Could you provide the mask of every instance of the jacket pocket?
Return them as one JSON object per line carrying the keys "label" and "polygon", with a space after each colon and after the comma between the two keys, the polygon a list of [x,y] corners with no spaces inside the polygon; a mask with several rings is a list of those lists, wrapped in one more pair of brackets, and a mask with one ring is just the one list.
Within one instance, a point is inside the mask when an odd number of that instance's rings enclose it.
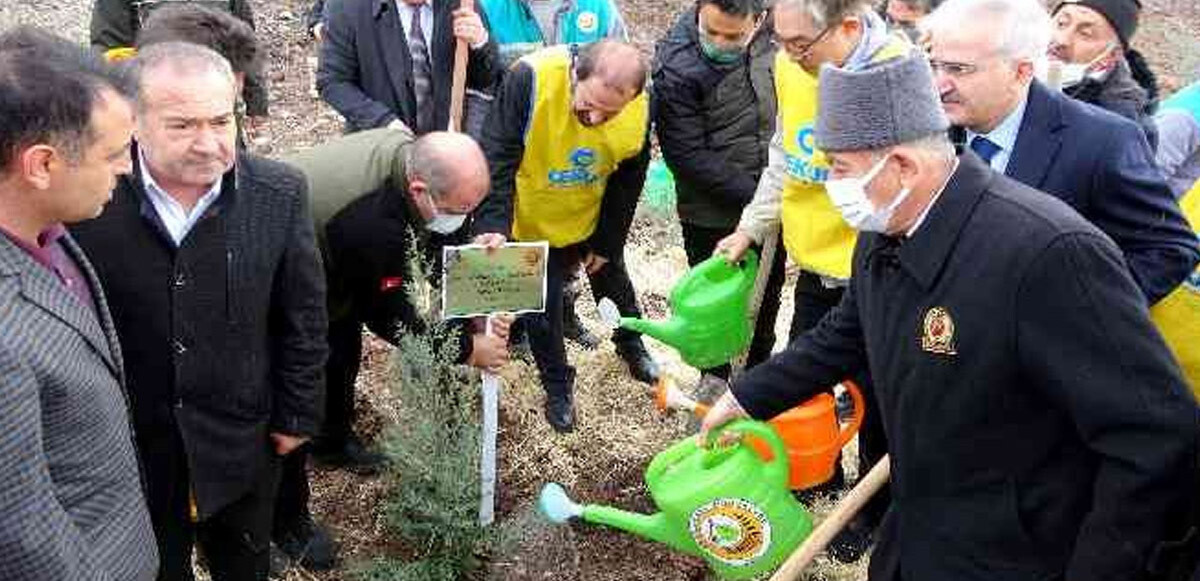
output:
{"label": "jacket pocket", "polygon": [[987,579],[991,581],[1031,581],[1056,578],[1061,575],[1061,566],[1057,566],[1033,540],[1024,524],[1019,511],[1015,483],[1008,478],[971,490],[965,490],[953,495],[908,501],[904,510],[904,544],[912,551],[927,552],[929,547],[938,547],[937,553],[924,555],[919,558],[940,574],[929,578],[951,578],[944,575],[950,574],[957,579]]}

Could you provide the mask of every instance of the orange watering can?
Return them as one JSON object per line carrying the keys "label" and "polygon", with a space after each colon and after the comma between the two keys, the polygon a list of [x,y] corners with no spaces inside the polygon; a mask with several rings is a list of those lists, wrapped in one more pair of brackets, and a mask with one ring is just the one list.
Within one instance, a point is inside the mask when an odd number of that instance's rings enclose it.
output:
{"label": "orange watering can", "polygon": [[[768,423],[783,440],[789,461],[789,486],[794,490],[806,489],[826,482],[833,476],[840,451],[854,437],[862,423],[865,411],[865,401],[858,386],[851,381],[841,382],[852,398],[855,412],[847,426],[841,426],[837,419],[835,399],[830,393],[823,393],[777,416]],[[684,394],[669,377],[663,376],[656,388],[656,406],[663,411],[670,409],[689,411],[702,419],[707,414],[709,406],[695,401]],[[770,447],[753,438],[750,443],[763,458],[771,457]]]}

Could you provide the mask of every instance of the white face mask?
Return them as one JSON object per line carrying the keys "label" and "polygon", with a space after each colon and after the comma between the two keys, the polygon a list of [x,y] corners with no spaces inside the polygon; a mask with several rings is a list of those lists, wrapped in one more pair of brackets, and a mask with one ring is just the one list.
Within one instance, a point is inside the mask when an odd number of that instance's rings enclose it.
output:
{"label": "white face mask", "polygon": [[867,197],[866,188],[886,164],[889,156],[883,156],[865,176],[826,180],[825,185],[826,192],[847,223],[856,230],[870,232],[885,233],[894,211],[908,196],[911,192],[910,188],[903,188],[893,201],[884,208],[876,208]]}
{"label": "white face mask", "polygon": [[1101,81],[1107,73],[1107,71],[1091,71],[1092,68],[1109,54],[1116,46],[1110,45],[1103,51],[1093,59],[1085,63],[1059,63],[1059,86],[1064,89],[1072,87],[1079,84],[1088,79]]}
{"label": "white face mask", "polygon": [[431,208],[433,209],[433,216],[426,222],[425,226],[428,230],[439,234],[446,235],[453,233],[462,227],[466,220],[467,214],[453,214],[443,213],[439,211],[431,196],[427,193],[427,198]]}

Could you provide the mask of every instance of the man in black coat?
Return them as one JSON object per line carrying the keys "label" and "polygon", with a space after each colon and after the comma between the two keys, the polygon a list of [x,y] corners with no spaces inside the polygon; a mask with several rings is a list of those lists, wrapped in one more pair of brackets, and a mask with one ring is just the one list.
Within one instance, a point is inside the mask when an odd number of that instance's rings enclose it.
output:
{"label": "man in black coat", "polygon": [[927,62],[914,56],[856,73],[826,67],[821,74],[816,144],[830,156],[833,170],[826,188],[847,221],[860,231],[853,260],[854,274],[840,304],[813,329],[771,360],[747,372],[706,416],[705,430],[739,415],[768,419],[868,365],[890,445],[893,501],[871,562],[871,581],[1029,581],[1042,580],[1139,581],[1171,555],[1171,542],[1182,539],[1188,499],[1197,484],[1198,409],[1168,349],[1150,321],[1145,303],[1113,242],[1064,203],[995,173],[969,151],[958,158],[943,132],[947,124],[933,92]]}
{"label": "man in black coat", "polygon": [[[395,345],[405,333],[424,333],[429,313],[421,313],[411,299],[414,284],[438,285],[443,246],[469,243],[465,217],[486,194],[489,177],[483,153],[473,140],[462,134],[432,132],[415,140],[409,131],[382,128],[350,134],[288,156],[283,160],[305,173],[328,287],[329,357],[326,366],[325,422],[311,452],[320,463],[344,466],[364,474],[375,471],[385,458],[368,450],[353,431],[355,387],[362,355],[364,325],[378,337]],[[305,466],[306,454],[295,454],[285,462],[275,514],[275,543],[287,554],[309,568],[322,569],[334,566],[335,549],[314,524],[308,508],[310,492]],[[453,320],[451,338],[457,342],[458,362],[486,369],[503,365],[508,359],[507,336],[509,317],[494,317],[490,336],[472,320]],[[428,273],[414,267],[420,260],[432,266]]]}
{"label": "man in black coat", "polygon": [[500,71],[498,51],[488,34],[485,17],[473,10],[458,8],[458,0],[358,0],[333,2],[325,7],[326,18],[317,76],[317,86],[323,99],[345,118],[347,132],[402,123],[417,135],[448,127],[452,75],[456,39],[465,40],[470,46],[466,87],[485,92],[493,86]]}
{"label": "man in black coat", "polygon": [[325,288],[302,175],[284,165],[235,151],[235,80],[227,61],[207,48],[182,43],[161,43],[139,52],[140,85],[133,173],[120,179],[113,201],[98,219],[78,225],[73,231],[91,257],[106,288],[126,358],[135,428],[161,560],[160,579],[192,579],[191,548],[198,540],[214,580],[267,579],[272,509],[281,458],[315,435],[320,425],[326,325]]}
{"label": "man in black coat", "polygon": [[[745,205],[753,198],[774,129],[776,102],[772,71],[775,54],[768,17],[759,0],[704,0],[683,12],[663,40],[658,43],[652,67],[652,116],[664,160],[672,172],[676,183],[677,207],[689,265],[693,266],[710,257],[717,243],[735,230]],[[781,294],[785,253],[778,243],[747,361],[751,366],[769,358],[775,342],[774,326]],[[728,365],[707,371],[700,388],[715,384],[709,376],[727,379]]]}

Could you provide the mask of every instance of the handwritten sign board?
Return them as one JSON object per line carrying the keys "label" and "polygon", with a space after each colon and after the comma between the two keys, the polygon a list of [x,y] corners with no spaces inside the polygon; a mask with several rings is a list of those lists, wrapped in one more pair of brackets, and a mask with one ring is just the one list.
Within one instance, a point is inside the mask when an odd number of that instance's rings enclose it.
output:
{"label": "handwritten sign board", "polygon": [[543,312],[545,307],[548,242],[509,243],[490,252],[481,245],[470,245],[447,247],[443,250],[442,308],[443,316],[448,319],[480,316],[497,313]]}

